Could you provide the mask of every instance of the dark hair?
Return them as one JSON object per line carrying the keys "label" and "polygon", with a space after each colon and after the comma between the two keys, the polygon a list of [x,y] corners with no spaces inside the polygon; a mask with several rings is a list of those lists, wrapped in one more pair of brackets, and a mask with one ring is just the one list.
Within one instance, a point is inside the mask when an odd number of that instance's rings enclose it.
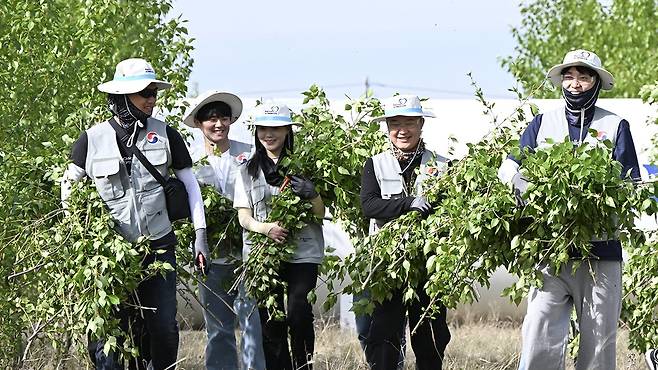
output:
{"label": "dark hair", "polygon": [[231,113],[231,108],[227,103],[220,101],[216,101],[204,105],[196,112],[195,119],[201,122],[203,122],[212,118],[232,117]]}
{"label": "dark hair", "polygon": [[[260,126],[256,126],[255,135],[255,151],[253,155],[246,164],[247,168],[247,172],[255,179],[257,177],[261,162],[266,159],[267,155],[266,150],[258,138],[258,130]],[[292,126],[288,125],[288,130],[284,144],[279,158],[278,164],[285,155],[293,152],[294,142]]]}
{"label": "dark hair", "polygon": [[577,71],[583,74],[586,74],[590,76],[595,77],[599,80],[599,76],[597,72],[592,69],[588,67],[582,66],[570,66],[562,69],[560,73],[562,75],[566,74],[569,69],[573,67],[574,67],[578,70]]}

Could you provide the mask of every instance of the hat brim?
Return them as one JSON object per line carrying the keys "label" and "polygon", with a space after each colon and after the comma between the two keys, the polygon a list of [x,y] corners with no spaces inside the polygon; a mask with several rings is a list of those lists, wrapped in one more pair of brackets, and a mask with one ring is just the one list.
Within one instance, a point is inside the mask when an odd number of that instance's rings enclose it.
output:
{"label": "hat brim", "polygon": [[576,66],[581,66],[589,68],[597,72],[598,75],[601,80],[601,89],[606,90],[611,90],[614,86],[614,78],[611,73],[604,69],[595,66],[590,64],[583,61],[573,61],[575,62],[564,63],[553,66],[547,73],[546,76],[556,87],[560,87],[562,82],[561,77],[561,71],[565,68]]}
{"label": "hat brim", "polygon": [[144,80],[126,81],[117,81],[113,80],[101,84],[97,87],[99,91],[111,94],[131,94],[139,92],[151,84],[155,84],[158,90],[170,89],[173,86],[169,83],[164,81],[153,79],[142,79]]}
{"label": "hat brim", "polygon": [[273,127],[294,126],[302,126],[303,124],[299,122],[287,121],[274,121],[262,120],[264,121],[252,122],[248,123],[248,126],[254,126]]}
{"label": "hat brim", "polygon": [[237,96],[231,93],[215,91],[209,93],[199,101],[190,106],[186,111],[183,121],[186,125],[195,128],[196,126],[194,121],[197,113],[204,105],[214,102],[223,102],[230,106],[231,112],[231,124],[235,122],[240,116],[243,109],[243,105],[241,99]]}
{"label": "hat brim", "polygon": [[384,121],[389,118],[398,116],[415,117],[423,117],[436,118],[435,114],[429,111],[425,110],[421,111],[423,112],[417,113],[407,113],[402,115],[400,114],[393,114],[385,115],[373,118],[371,122],[379,122]]}

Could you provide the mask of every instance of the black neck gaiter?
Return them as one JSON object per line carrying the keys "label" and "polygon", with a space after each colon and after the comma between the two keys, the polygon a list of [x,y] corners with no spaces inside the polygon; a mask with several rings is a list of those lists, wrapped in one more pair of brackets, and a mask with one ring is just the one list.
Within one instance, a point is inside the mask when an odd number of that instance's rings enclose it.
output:
{"label": "black neck gaiter", "polygon": [[567,110],[578,113],[582,110],[587,110],[594,106],[598,98],[601,86],[600,78],[597,77],[595,85],[590,89],[582,93],[577,94],[573,94],[563,87],[562,90],[563,97],[566,103]]}
{"label": "black neck gaiter", "polygon": [[287,173],[287,168],[279,165],[286,156],[286,151],[285,146],[282,150],[280,155],[276,164],[274,162],[271,158],[268,157],[264,150],[259,157],[259,165],[263,172],[266,181],[269,185],[274,186],[279,186],[283,183],[284,177]]}
{"label": "black neck gaiter", "polygon": [[135,122],[139,121],[145,126],[147,120],[150,116],[145,113],[135,106],[125,94],[108,94],[108,107],[111,112],[119,118],[119,125],[126,129],[130,129]]}

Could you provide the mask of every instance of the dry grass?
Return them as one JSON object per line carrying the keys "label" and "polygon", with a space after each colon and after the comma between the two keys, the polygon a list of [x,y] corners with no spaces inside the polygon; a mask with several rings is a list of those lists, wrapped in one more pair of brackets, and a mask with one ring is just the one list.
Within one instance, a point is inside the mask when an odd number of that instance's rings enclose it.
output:
{"label": "dry grass", "polygon": [[[446,358],[443,369],[448,370],[498,370],[517,369],[521,342],[519,324],[505,322],[472,322],[451,327],[452,339],[447,349]],[[350,331],[341,329],[334,322],[319,322],[316,332],[316,352],[314,370],[368,370],[363,360],[363,354],[355,334]],[[181,331],[178,369],[195,370],[204,370],[203,360],[205,341],[205,331]],[[618,344],[617,368],[621,370],[645,370],[642,354],[629,351],[626,347],[627,341],[627,332],[622,329],[619,333]],[[58,367],[52,365],[29,368],[46,368],[77,369],[90,368],[86,359],[71,359]],[[405,370],[414,370],[414,357],[412,349],[408,346]],[[566,369],[574,369],[571,364]]]}
{"label": "dry grass", "polygon": [[[444,363],[444,370],[507,370],[517,369],[521,344],[520,329],[518,324],[508,323],[475,322],[451,327],[452,339],[447,349],[446,359]],[[355,334],[350,331],[339,328],[334,322],[319,323],[316,333],[316,353],[314,370],[368,370],[363,360],[363,354]],[[199,370],[203,369],[203,345],[205,338],[205,332],[184,332],[181,337],[181,348],[178,356],[185,359],[179,368]],[[617,368],[621,370],[644,370],[645,366],[641,354],[629,351],[626,347],[627,339],[627,331],[619,331]],[[414,357],[412,349],[408,346],[405,370],[414,370]],[[571,364],[566,369],[574,369]]]}

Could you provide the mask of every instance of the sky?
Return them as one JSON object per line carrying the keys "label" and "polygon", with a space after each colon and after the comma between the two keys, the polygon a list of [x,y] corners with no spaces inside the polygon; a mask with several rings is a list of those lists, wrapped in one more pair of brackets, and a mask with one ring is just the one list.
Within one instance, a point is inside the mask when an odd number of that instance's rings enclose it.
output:
{"label": "sky", "polygon": [[211,89],[230,91],[244,98],[280,99],[296,97],[313,83],[323,86],[329,98],[359,97],[364,91],[367,78],[377,97],[385,97],[397,92],[414,94],[425,97],[462,99],[472,97],[474,91],[466,74],[470,71],[488,98],[515,97],[506,90],[517,85],[513,77],[500,66],[499,58],[513,54],[515,44],[510,28],[521,23],[517,0],[463,0],[390,0],[368,1],[361,0],[303,1],[290,0],[264,1],[243,0],[239,1],[175,0],[171,16],[180,14],[186,19],[189,36],[195,39],[193,57],[195,61],[190,78],[190,90],[201,92]]}

